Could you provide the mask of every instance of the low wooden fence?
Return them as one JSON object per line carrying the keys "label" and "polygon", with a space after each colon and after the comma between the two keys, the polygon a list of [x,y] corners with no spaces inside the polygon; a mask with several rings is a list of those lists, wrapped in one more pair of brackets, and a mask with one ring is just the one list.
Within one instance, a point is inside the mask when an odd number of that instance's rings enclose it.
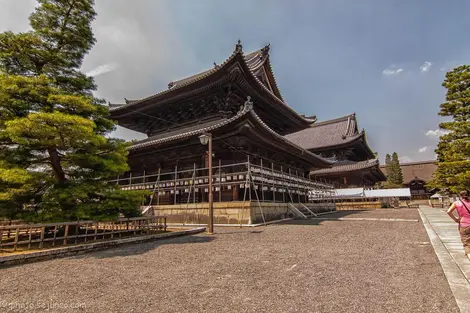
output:
{"label": "low wooden fence", "polygon": [[165,216],[151,216],[153,217],[122,218],[115,221],[105,222],[85,221],[39,224],[31,224],[4,226],[0,226],[0,252],[13,252],[19,249],[38,249],[49,248],[61,245],[75,244],[119,237],[145,234],[149,234],[166,231],[167,223]]}

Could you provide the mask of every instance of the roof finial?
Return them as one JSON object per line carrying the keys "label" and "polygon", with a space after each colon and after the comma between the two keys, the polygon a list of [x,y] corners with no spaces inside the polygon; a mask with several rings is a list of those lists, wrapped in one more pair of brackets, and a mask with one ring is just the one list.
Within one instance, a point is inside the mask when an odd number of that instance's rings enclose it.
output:
{"label": "roof finial", "polygon": [[242,51],[242,47],[243,47],[241,43],[241,41],[239,38],[235,47],[235,51],[240,51],[240,52]]}
{"label": "roof finial", "polygon": [[126,98],[124,98],[126,104],[130,103],[128,102],[130,101]]}
{"label": "roof finial", "polygon": [[268,44],[264,46],[261,50],[262,54],[262,56],[264,56],[268,55],[270,48],[270,43],[268,43]]}
{"label": "roof finial", "polygon": [[213,62],[214,68],[217,69],[220,67],[219,64],[218,66],[216,62]]}
{"label": "roof finial", "polygon": [[247,96],[247,101],[246,99],[245,105],[246,107],[251,109],[253,105],[253,102],[251,100],[251,96]]}
{"label": "roof finial", "polygon": [[172,88],[174,85],[174,81],[173,83],[172,81],[168,83],[168,89]]}

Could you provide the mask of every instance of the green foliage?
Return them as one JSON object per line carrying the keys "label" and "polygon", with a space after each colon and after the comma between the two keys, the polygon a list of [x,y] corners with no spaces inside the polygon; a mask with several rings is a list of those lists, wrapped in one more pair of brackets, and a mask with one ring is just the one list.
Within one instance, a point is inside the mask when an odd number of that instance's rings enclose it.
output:
{"label": "green foliage", "polygon": [[442,189],[452,193],[456,193],[462,190],[470,188],[470,65],[464,65],[458,67],[447,73],[442,86],[447,88],[446,101],[440,105],[440,110],[439,115],[450,117],[451,120],[439,124],[440,128],[444,130],[445,134],[440,137],[440,141],[435,152],[437,153],[438,167],[431,182],[429,183],[429,187]]}
{"label": "green foliage", "polygon": [[394,152],[391,157],[390,154],[386,154],[385,162],[386,168],[386,174],[387,180],[381,184],[381,188],[387,189],[396,188],[401,188],[403,184],[403,174],[399,162],[398,153]]}
{"label": "green foliage", "polygon": [[30,17],[31,31],[24,33],[5,32],[0,34],[0,217],[47,221],[86,219],[112,219],[121,214],[134,217],[139,214],[138,208],[145,193],[121,191],[114,185],[108,185],[106,181],[128,170],[127,159],[127,144],[120,140],[104,137],[116,127],[108,118],[109,113],[102,100],[93,97],[92,91],[96,89],[93,78],[80,73],[80,66],[95,42],[90,25],[96,14],[93,8],[93,0],[39,0],[40,5]]}

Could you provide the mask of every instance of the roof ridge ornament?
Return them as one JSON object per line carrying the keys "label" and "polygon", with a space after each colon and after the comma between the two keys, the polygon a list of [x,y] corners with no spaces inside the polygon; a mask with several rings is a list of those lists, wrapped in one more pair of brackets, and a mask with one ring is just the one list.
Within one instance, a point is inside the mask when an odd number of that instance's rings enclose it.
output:
{"label": "roof ridge ornament", "polygon": [[268,55],[270,50],[270,43],[268,43],[268,44],[264,46],[261,50],[262,54],[261,53],[261,57],[264,57]]}
{"label": "roof ridge ornament", "polygon": [[235,47],[235,52],[242,52],[242,51],[243,45],[242,47],[241,41],[239,38]]}
{"label": "roof ridge ornament", "polygon": [[247,111],[251,110],[253,106],[253,102],[251,102],[251,96],[247,96],[247,100],[245,102],[243,106],[240,106],[239,114],[244,112]]}
{"label": "roof ridge ornament", "polygon": [[214,60],[213,64],[215,69],[216,69],[220,68],[220,64],[219,66]]}
{"label": "roof ridge ornament", "polygon": [[175,83],[172,81],[168,83],[168,89],[171,89],[174,85]]}

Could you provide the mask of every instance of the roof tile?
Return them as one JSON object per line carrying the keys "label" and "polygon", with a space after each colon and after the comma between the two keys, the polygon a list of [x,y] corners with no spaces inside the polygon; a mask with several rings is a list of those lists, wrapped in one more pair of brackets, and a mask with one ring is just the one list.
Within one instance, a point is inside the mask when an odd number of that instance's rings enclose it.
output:
{"label": "roof tile", "polygon": [[315,149],[339,145],[347,143],[363,135],[363,132],[358,132],[357,127],[357,122],[354,114],[353,114],[335,119],[317,123],[314,124],[310,127],[300,131],[286,135],[285,138],[302,147],[305,149]]}

